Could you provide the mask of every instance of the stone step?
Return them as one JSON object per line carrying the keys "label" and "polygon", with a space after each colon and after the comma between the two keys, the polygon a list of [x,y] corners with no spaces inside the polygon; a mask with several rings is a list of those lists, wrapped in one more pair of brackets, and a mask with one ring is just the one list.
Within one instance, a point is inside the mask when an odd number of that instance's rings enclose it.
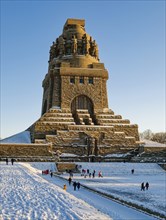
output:
{"label": "stone step", "polygon": [[95,115],[96,119],[122,119],[122,116],[121,115],[117,115],[103,114],[97,114]]}
{"label": "stone step", "polygon": [[78,125],[69,125],[68,127],[69,131],[92,131],[105,132],[109,132],[114,131],[114,127],[112,126],[104,126],[96,125],[98,126],[94,125],[93,126],[91,125],[84,125],[86,126]]}
{"label": "stone step", "polygon": [[83,122],[83,118],[78,118],[77,120],[79,124],[84,125],[85,125],[84,120]]}
{"label": "stone step", "polygon": [[93,123],[91,118],[84,118],[84,123],[87,125],[94,125],[94,123]]}
{"label": "stone step", "polygon": [[88,113],[85,114],[81,113],[77,113],[77,116],[80,118],[90,118],[90,114]]}
{"label": "stone step", "polygon": [[87,109],[77,109],[76,112],[79,113],[84,113],[88,114],[89,113]]}
{"label": "stone step", "polygon": [[46,117],[68,117],[66,118],[72,117],[72,113],[48,113],[48,112],[43,115]]}
{"label": "stone step", "polygon": [[35,144],[46,144],[46,139],[35,139]]}
{"label": "stone step", "polygon": [[114,119],[116,120],[110,119],[112,120],[108,120],[104,122],[102,122],[98,121],[99,124],[105,126],[113,125],[120,124],[118,125],[125,124],[130,124],[130,121],[129,120],[125,120],[121,119],[123,120],[119,119],[120,120]]}
{"label": "stone step", "polygon": [[102,109],[94,113],[97,114],[105,114],[114,115],[114,112],[110,109],[108,109],[104,110]]}
{"label": "stone step", "polygon": [[46,121],[51,122],[49,121],[56,122],[74,122],[74,120],[71,116],[70,118],[64,117],[44,117],[39,120],[41,121]]}
{"label": "stone step", "polygon": [[106,132],[105,137],[104,139],[110,139],[119,138],[123,138],[124,140],[125,136],[125,133],[123,132],[114,132],[114,134],[113,132],[111,136],[108,132],[108,135]]}
{"label": "stone step", "polygon": [[44,121],[40,121],[36,123],[39,125],[75,125],[75,122],[54,122],[50,121],[52,122]]}
{"label": "stone step", "polygon": [[65,135],[70,132],[67,130],[57,130],[57,135]]}
{"label": "stone step", "polygon": [[49,112],[52,113],[61,113],[62,111],[62,109],[58,108],[52,108],[48,110],[48,114]]}

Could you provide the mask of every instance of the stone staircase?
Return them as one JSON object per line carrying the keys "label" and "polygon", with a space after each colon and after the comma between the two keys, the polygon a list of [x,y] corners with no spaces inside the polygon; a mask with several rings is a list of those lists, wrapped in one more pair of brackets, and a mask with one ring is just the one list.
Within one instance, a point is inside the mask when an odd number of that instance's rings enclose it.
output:
{"label": "stone staircase", "polygon": [[136,125],[130,124],[130,121],[127,119],[122,119],[122,116],[120,115],[115,115],[113,111],[111,109],[107,109],[107,110],[100,112],[95,113],[94,118],[95,123],[99,126],[113,126],[114,128],[114,134],[111,138],[110,135],[105,139],[105,143],[108,144],[114,139],[114,142],[118,140],[116,139],[120,139],[121,141],[116,143],[122,144],[125,143],[126,143],[125,145],[130,142],[131,144],[131,146],[134,142],[139,140],[138,134],[138,126]]}
{"label": "stone staircase", "polygon": [[95,120],[97,125],[110,126],[116,124],[130,124],[130,121],[126,119],[122,119],[122,116],[120,115],[114,115],[113,111],[109,111],[109,109],[107,112],[97,113],[95,115]]}
{"label": "stone staircase", "polygon": [[111,110],[102,111],[95,114],[92,119],[87,109],[77,109],[75,115],[72,115],[69,109],[58,109],[52,108],[47,112],[35,123],[34,128],[34,143],[39,144],[43,144],[52,143],[53,151],[59,150],[63,153],[71,153],[75,154],[82,155],[86,154],[88,145],[87,144],[87,138],[92,138],[93,140],[97,140],[97,144],[100,149],[101,155],[105,155],[112,151],[113,152],[126,152],[126,150],[132,150],[137,147],[135,135],[137,126],[131,125],[129,120],[125,120],[119,115],[114,115],[114,112]]}
{"label": "stone staircase", "polygon": [[94,125],[94,122],[93,124],[92,119],[87,109],[83,110],[85,109],[77,109],[76,111],[75,118],[74,116],[76,124],[83,125]]}
{"label": "stone staircase", "polygon": [[68,129],[68,125],[75,125],[74,119],[72,116],[71,112],[68,110],[56,109],[52,108],[46,113],[35,123],[34,130],[34,139],[45,139],[46,135],[56,135],[58,129],[59,130],[66,130]]}

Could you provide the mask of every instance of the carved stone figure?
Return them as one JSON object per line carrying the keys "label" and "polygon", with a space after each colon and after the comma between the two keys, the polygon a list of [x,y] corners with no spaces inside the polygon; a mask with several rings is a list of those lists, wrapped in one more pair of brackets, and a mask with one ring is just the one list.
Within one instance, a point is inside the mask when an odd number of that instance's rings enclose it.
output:
{"label": "carved stone figure", "polygon": [[99,57],[98,48],[96,44],[96,48],[94,54],[94,55],[97,60],[99,60]]}
{"label": "carved stone figure", "polygon": [[56,52],[55,56],[57,57],[59,54],[59,50],[58,46],[59,42],[57,37],[56,41],[55,46],[56,44]]}
{"label": "carved stone figure", "polygon": [[76,39],[75,34],[72,39],[71,50],[72,53],[75,54],[77,53],[77,37]]}
{"label": "carved stone figure", "polygon": [[90,45],[89,50],[89,54],[92,55],[92,43],[93,45],[92,37],[90,37],[89,43]]}
{"label": "carved stone figure", "polygon": [[59,54],[62,55],[66,54],[65,53],[65,41],[63,37],[61,36],[60,35],[58,42],[59,40],[58,46],[59,50]]}
{"label": "carved stone figure", "polygon": [[98,49],[98,47],[95,41],[96,40],[92,41],[92,39],[90,39],[90,55],[93,56],[98,60],[99,60]]}
{"label": "carved stone figure", "polygon": [[56,45],[54,41],[52,45],[50,48],[50,56],[49,60],[51,61],[55,56],[56,58]]}
{"label": "carved stone figure", "polygon": [[88,40],[86,34],[84,34],[84,36],[82,38],[82,50],[83,54],[88,54],[89,45]]}
{"label": "carved stone figure", "polygon": [[95,56],[96,47],[96,43],[95,40],[94,40],[91,45],[91,55],[94,56]]}

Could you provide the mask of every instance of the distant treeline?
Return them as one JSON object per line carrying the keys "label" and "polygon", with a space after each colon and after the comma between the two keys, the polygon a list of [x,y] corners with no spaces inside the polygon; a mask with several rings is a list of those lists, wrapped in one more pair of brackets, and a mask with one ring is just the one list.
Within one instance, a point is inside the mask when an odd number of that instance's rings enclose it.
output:
{"label": "distant treeline", "polygon": [[154,133],[149,129],[145,130],[144,132],[140,133],[140,137],[141,139],[145,139],[153,141],[164,144],[166,144],[166,132],[162,132]]}

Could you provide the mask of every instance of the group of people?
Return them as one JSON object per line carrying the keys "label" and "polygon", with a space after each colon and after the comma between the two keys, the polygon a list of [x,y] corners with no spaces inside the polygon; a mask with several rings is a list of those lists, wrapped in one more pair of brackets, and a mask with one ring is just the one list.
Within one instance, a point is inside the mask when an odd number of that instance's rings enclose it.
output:
{"label": "group of people", "polygon": [[[96,172],[97,171],[93,170],[92,174],[89,169],[85,170],[86,169],[82,169],[81,176],[84,176],[85,179],[88,175],[90,179],[91,177],[95,178]],[[98,177],[103,177],[102,173],[100,170],[98,173]]]}
{"label": "group of people", "polygon": [[79,191],[80,187],[80,183],[75,181],[73,183],[74,190],[75,192],[77,188]]}
{"label": "group of people", "polygon": [[[73,184],[74,190],[75,192],[77,188],[79,190],[80,189],[80,185],[82,185],[78,182],[74,181]],[[72,182],[72,179],[70,175],[68,179],[69,185],[70,186]]]}
{"label": "group of people", "polygon": [[[6,157],[6,165],[8,165],[9,161],[8,157],[7,159]],[[12,158],[11,161],[12,166],[13,165],[15,160]]]}
{"label": "group of people", "polygon": [[146,183],[142,182],[141,185],[141,191],[145,191],[145,188],[147,191],[149,187],[149,183],[147,181]]}

